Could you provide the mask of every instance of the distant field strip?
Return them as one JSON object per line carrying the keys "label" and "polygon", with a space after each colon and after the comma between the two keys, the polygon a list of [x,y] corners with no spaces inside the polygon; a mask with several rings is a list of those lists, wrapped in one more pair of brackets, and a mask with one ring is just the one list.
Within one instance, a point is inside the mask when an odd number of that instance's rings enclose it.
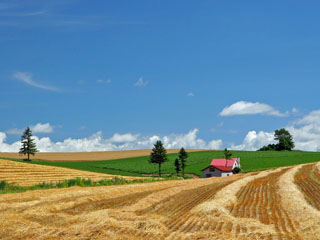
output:
{"label": "distant field strip", "polygon": [[[129,240],[150,239],[186,240],[201,239],[228,239],[303,240],[320,240],[320,210],[310,205],[314,201],[319,201],[316,194],[318,188],[310,188],[299,187],[301,191],[296,187],[302,183],[308,187],[319,180],[319,169],[313,164],[278,169],[223,178],[195,179],[179,181],[168,181],[117,186],[95,187],[76,187],[65,189],[35,190],[22,193],[0,195],[0,239],[125,239]],[[279,182],[288,184],[288,193],[285,186]],[[312,193],[309,197],[302,197],[307,194]],[[295,210],[299,210],[299,214],[295,214]],[[298,202],[295,208],[295,198]],[[314,199],[309,203],[308,198]]]}
{"label": "distant field strip", "polygon": [[[148,163],[150,150],[131,150],[129,151],[101,152],[67,153],[37,153],[34,158],[37,158],[30,163],[51,166],[62,167],[74,169],[115,175],[134,176],[148,176],[157,174],[158,170],[158,165]],[[293,165],[316,162],[320,161],[320,152],[285,151],[281,152],[275,151],[264,152],[258,151],[231,151],[233,156],[241,158],[241,164],[243,172],[251,172],[264,170]],[[189,155],[184,173],[196,175],[202,177],[202,170],[210,164],[213,158],[224,158],[223,151],[203,150],[188,149]],[[178,157],[177,149],[168,149],[168,161],[162,164],[161,168],[164,174],[175,174],[174,160]],[[22,161],[23,156],[16,153],[0,153],[0,157],[6,158],[17,161]]]}
{"label": "distant field strip", "polygon": [[[93,152],[56,152],[52,153],[42,152],[36,153],[34,156],[30,155],[31,159],[43,160],[52,161],[95,161],[110,160],[136,157],[147,156],[151,154],[151,149],[143,149],[141,150],[129,150],[115,151]],[[0,158],[12,158],[23,159],[26,157],[18,153],[0,153]],[[166,153],[175,153],[179,152],[179,149],[168,149]],[[198,149],[187,149],[188,152],[200,152],[206,150]]]}
{"label": "distant field strip", "polygon": [[305,195],[305,197],[309,204],[310,204],[314,207],[320,210],[320,173],[319,168],[318,168],[313,164],[311,165],[307,165],[302,167],[300,171],[296,174],[295,179],[296,184],[298,185],[301,190]]}
{"label": "distant field strip", "polygon": [[[85,178],[89,178],[94,181],[102,179],[109,179],[116,176],[114,175],[103,174],[97,173],[70,169],[58,167],[54,167],[34,164],[24,163],[0,159],[0,181],[3,180],[13,184],[17,184],[23,186],[29,186],[45,182],[49,183],[52,182],[56,182],[64,180],[78,177]],[[128,179],[132,179],[134,177],[127,177]]]}

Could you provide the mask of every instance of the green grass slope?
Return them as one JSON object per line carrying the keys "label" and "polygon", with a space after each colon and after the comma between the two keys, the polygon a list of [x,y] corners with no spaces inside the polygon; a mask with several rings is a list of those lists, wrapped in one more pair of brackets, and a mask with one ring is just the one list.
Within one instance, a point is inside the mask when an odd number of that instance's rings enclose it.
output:
{"label": "green grass slope", "polygon": [[[96,172],[129,176],[141,176],[145,174],[157,174],[158,169],[156,165],[148,163],[149,156],[145,156],[143,157],[139,157],[114,160],[101,161],[79,162],[43,161],[32,161],[31,164],[38,164],[63,167]],[[316,152],[290,151],[278,152],[273,151],[265,152],[243,151],[231,151],[233,157],[240,157],[242,168],[244,172],[256,171],[279,167],[313,162],[320,161],[320,153]],[[186,173],[190,173],[201,176],[201,169],[202,169],[208,166],[213,158],[223,158],[223,151],[206,151],[202,152],[197,152],[189,153],[189,157],[187,160],[187,166],[185,170]],[[168,154],[169,161],[162,165],[162,173],[175,173],[174,166],[174,161],[178,156],[178,154]],[[22,160],[14,160],[18,162]]]}

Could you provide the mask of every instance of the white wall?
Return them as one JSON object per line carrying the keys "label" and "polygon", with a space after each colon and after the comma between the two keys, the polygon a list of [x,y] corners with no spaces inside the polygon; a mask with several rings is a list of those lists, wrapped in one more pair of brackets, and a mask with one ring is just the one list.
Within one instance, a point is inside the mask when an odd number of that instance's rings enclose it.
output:
{"label": "white wall", "polygon": [[207,168],[203,171],[203,173],[202,177],[204,178],[208,178],[209,176],[206,175],[208,174],[212,175],[210,177],[225,177],[233,175],[233,173],[231,172],[223,172],[218,169],[215,168],[214,171],[210,171],[210,168],[209,167]]}
{"label": "white wall", "polygon": [[222,172],[222,177],[232,176],[234,174],[231,172]]}

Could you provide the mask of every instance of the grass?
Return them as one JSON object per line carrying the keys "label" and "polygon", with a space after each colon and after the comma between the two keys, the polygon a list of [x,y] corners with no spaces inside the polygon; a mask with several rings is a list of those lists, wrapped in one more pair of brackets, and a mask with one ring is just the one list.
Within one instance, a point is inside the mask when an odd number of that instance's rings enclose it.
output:
{"label": "grass", "polygon": [[9,183],[5,181],[0,181],[0,194],[12,193],[25,192],[29,190],[51,189],[54,188],[66,188],[74,186],[87,187],[102,186],[117,185],[121,185],[139,183],[144,183],[160,181],[167,180],[178,180],[178,178],[170,176],[172,177],[161,178],[163,179],[157,178],[158,179],[152,178],[139,179],[129,180],[122,178],[117,177],[110,179],[104,179],[97,181],[93,181],[89,178],[78,178],[65,180],[53,183],[48,183],[44,182],[40,184],[29,186],[22,186]]}
{"label": "grass", "polygon": [[[81,170],[103,173],[127,176],[142,176],[145,174],[157,174],[158,170],[157,165],[155,165],[148,163],[149,156],[129,158],[115,160],[99,161],[66,162],[58,161],[53,161],[33,160],[30,164],[37,164],[62,167]],[[240,157],[243,171],[248,172],[264,170],[274,168],[320,161],[320,153],[316,152],[290,151],[276,152],[278,151],[269,151],[265,152],[259,151],[231,151],[233,157]],[[224,158],[223,151],[205,151],[203,152],[195,152],[189,153],[189,157],[187,160],[187,166],[184,172],[201,176],[201,170],[209,165],[213,158]],[[175,153],[173,154],[168,154],[169,161],[164,163],[162,166],[162,172],[165,174],[175,174],[174,161],[179,155]],[[22,160],[16,159],[8,159],[22,162]]]}

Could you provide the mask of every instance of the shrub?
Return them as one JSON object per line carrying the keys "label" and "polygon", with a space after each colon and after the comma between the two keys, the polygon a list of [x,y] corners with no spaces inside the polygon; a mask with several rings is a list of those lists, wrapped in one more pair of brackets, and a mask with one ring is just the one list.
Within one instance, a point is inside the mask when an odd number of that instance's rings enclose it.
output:
{"label": "shrub", "polygon": [[241,170],[239,167],[235,167],[232,171],[235,175],[236,174],[242,171]]}
{"label": "shrub", "polygon": [[5,189],[7,184],[6,181],[0,181],[0,190],[4,190]]}

